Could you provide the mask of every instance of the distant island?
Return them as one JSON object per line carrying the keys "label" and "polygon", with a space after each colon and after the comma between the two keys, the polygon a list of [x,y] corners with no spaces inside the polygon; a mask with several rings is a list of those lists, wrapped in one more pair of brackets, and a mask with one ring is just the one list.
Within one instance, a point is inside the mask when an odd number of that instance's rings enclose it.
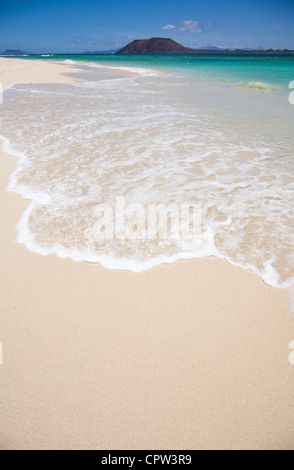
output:
{"label": "distant island", "polygon": [[195,51],[183,46],[175,41],[169,38],[159,38],[155,37],[148,39],[143,39],[135,40],[116,52],[116,54],[122,54],[155,53],[190,53]]}
{"label": "distant island", "polygon": [[116,52],[116,54],[132,54],[175,53],[245,53],[285,53],[294,52],[287,49],[281,50],[280,49],[276,50],[270,49],[266,50],[260,49],[234,49],[236,50],[225,49],[211,48],[207,49],[203,48],[199,49],[192,49],[184,46],[169,38],[162,38],[155,37],[148,39],[143,39],[135,40],[131,42],[121,49]]}
{"label": "distant island", "polygon": [[8,49],[4,50],[6,51],[0,52],[0,55],[28,55],[29,53],[24,51],[18,50]]}

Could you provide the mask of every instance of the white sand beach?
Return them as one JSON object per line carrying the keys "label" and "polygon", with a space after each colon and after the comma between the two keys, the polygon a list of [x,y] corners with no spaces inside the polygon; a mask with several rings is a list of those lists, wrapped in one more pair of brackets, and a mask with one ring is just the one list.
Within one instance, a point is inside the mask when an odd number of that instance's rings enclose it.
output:
{"label": "white sand beach", "polygon": [[[16,242],[17,233],[15,226],[28,204],[20,195],[6,191],[10,176],[17,166],[17,158],[1,150],[1,251],[0,338],[3,348],[3,362],[0,366],[0,449],[294,449],[294,366],[289,363],[289,344],[294,338],[294,324],[289,305],[289,289],[273,289],[251,272],[231,265],[226,261],[213,257],[197,260],[180,261],[172,265],[164,265],[139,274],[106,270],[99,265],[34,254]],[[74,80],[64,75],[67,67],[49,62],[0,58],[0,78],[5,88],[11,83],[42,83],[69,82]]]}

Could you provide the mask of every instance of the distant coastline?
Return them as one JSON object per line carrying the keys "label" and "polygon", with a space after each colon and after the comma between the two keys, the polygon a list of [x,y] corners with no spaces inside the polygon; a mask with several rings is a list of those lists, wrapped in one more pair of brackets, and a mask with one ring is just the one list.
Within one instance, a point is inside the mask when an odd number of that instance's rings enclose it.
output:
{"label": "distant coastline", "polygon": [[[138,55],[141,54],[204,54],[219,55],[226,54],[257,54],[261,55],[266,54],[294,54],[294,50],[290,50],[286,49],[283,50],[279,49],[258,50],[250,49],[247,50],[243,49],[230,50],[230,49],[219,50],[205,49],[199,49],[197,50],[192,50],[188,52],[162,52],[137,53]],[[29,53],[5,54],[5,52],[0,52],[0,57],[21,57],[19,58],[31,56],[52,58],[57,55],[60,56],[69,56],[108,55],[117,54],[117,51],[111,52],[90,51],[88,52],[72,53],[68,52],[58,53],[51,53],[47,54],[41,53]]]}
{"label": "distant coastline", "polygon": [[151,38],[149,39],[135,40],[128,44],[122,48],[109,50],[97,51],[69,52],[58,53],[45,51],[47,52],[34,53],[21,50],[7,49],[0,53],[0,56],[11,57],[35,56],[52,57],[55,55],[73,56],[88,55],[99,55],[122,54],[261,54],[293,54],[294,50],[284,49],[260,49],[262,48],[254,49],[241,48],[237,49],[222,49],[212,46],[195,49],[184,46],[168,38]]}

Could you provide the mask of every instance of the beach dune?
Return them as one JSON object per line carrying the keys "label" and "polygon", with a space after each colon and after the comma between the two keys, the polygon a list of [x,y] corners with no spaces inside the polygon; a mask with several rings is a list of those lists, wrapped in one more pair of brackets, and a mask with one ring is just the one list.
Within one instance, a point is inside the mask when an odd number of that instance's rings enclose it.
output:
{"label": "beach dune", "polygon": [[[1,306],[0,339],[3,349],[3,357],[0,366],[0,388],[1,404],[0,449],[290,449],[294,450],[294,366],[289,363],[289,344],[294,338],[294,325],[289,304],[289,290],[270,288],[254,274],[213,257],[161,266],[140,274],[107,270],[98,265],[30,253],[16,241],[16,224],[28,204],[20,195],[5,191],[11,174],[17,166],[17,158],[1,151],[1,209],[2,229],[0,233],[1,253]],[[0,58],[0,78],[5,86],[17,82],[50,82],[70,80],[62,75],[64,68],[57,64]]]}

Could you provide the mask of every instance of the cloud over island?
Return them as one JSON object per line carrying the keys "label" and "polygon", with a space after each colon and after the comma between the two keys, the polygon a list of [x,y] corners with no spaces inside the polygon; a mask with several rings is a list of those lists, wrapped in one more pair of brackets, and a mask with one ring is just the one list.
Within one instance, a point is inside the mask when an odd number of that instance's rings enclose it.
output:
{"label": "cloud over island", "polygon": [[[161,28],[164,30],[168,30],[177,29],[182,33],[187,32],[195,34],[202,34],[202,31],[201,26],[199,21],[193,20],[184,20],[179,22],[179,26],[178,26],[171,24],[167,24]],[[213,24],[212,21],[211,24]]]}
{"label": "cloud over island", "polygon": [[166,25],[161,29],[166,30],[176,29],[176,26],[174,25],[168,24]]}

